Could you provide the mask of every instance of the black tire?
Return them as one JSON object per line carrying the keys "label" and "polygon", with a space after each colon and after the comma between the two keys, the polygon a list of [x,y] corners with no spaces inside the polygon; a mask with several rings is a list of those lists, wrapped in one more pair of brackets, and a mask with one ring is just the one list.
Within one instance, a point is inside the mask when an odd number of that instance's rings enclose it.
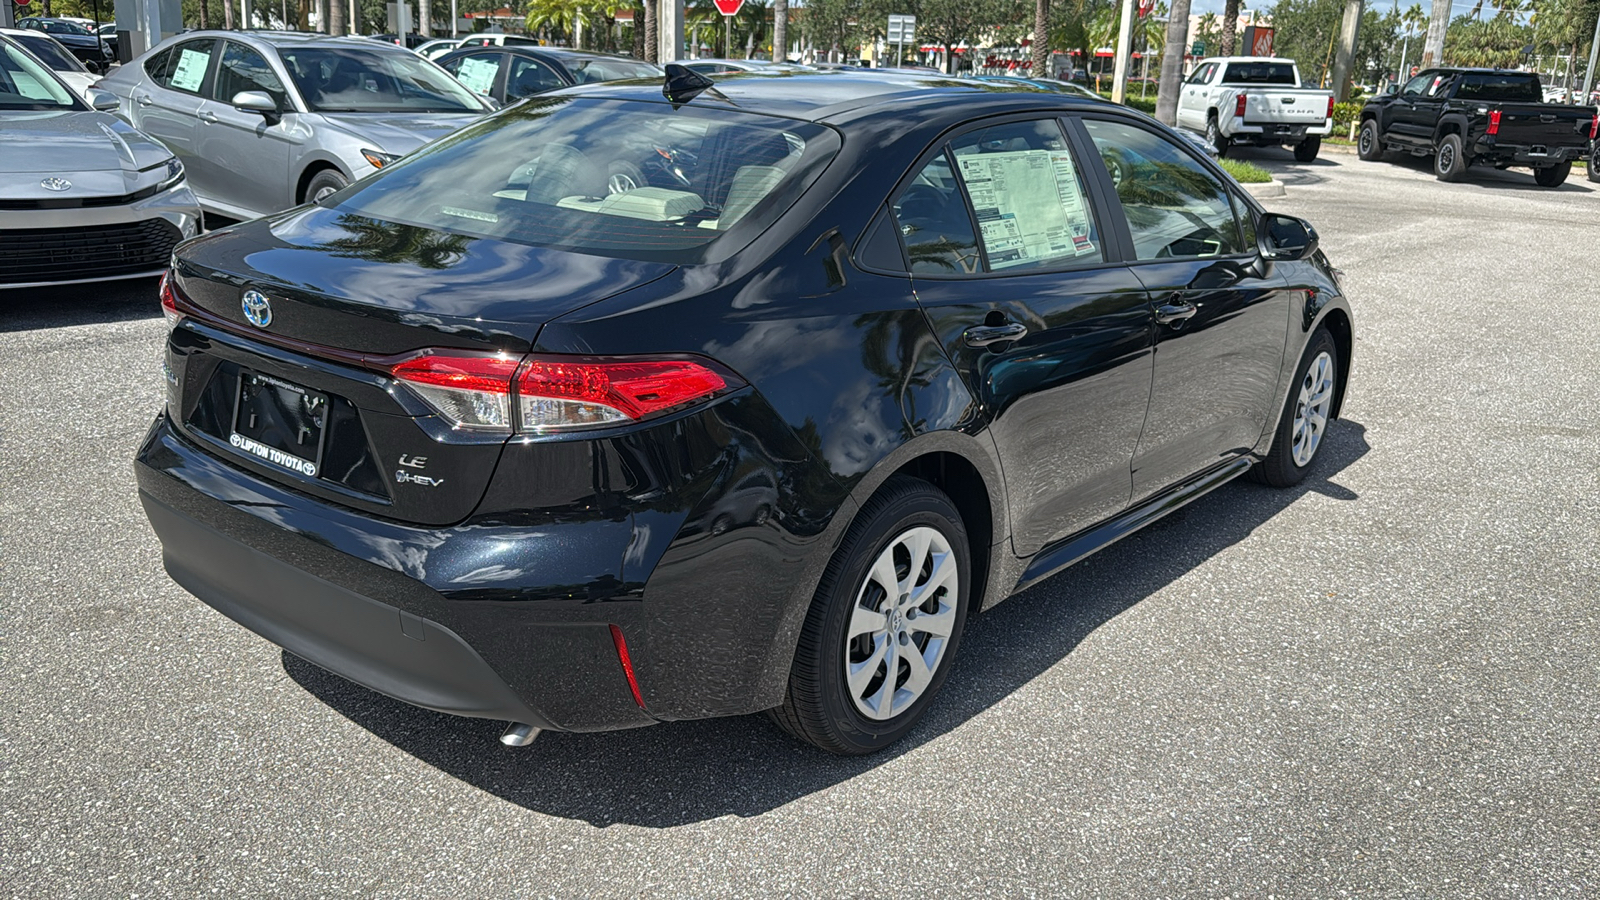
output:
{"label": "black tire", "polygon": [[1213,113],[1208,116],[1206,131],[1206,139],[1216,150],[1219,158],[1226,157],[1228,151],[1231,146],[1231,140],[1221,133],[1217,115]]}
{"label": "black tire", "polygon": [[1318,155],[1321,143],[1321,136],[1312,135],[1307,137],[1293,148],[1294,156],[1298,162],[1307,163],[1314,161]]}
{"label": "black tire", "polygon": [[[1337,389],[1339,358],[1335,342],[1326,327],[1319,327],[1311,337],[1296,370],[1296,375],[1274,431],[1271,449],[1265,459],[1251,469],[1249,475],[1255,481],[1279,488],[1289,487],[1299,483],[1314,464],[1332,421],[1333,404]],[[1324,425],[1309,448],[1309,453],[1297,461],[1295,420],[1303,402],[1302,395],[1308,388],[1312,366],[1325,353],[1330,366],[1326,371],[1328,397],[1323,413]]]}
{"label": "black tire", "polygon": [[1461,138],[1458,134],[1447,134],[1440,140],[1434,159],[1434,168],[1436,176],[1442,182],[1458,182],[1463,179],[1470,164],[1470,160],[1466,155]]}
{"label": "black tire", "polygon": [[[926,481],[897,475],[865,504],[825,570],[807,614],[791,668],[784,704],[768,712],[770,718],[786,732],[823,750],[842,755],[863,755],[880,751],[904,736],[921,719],[952,667],[969,605],[971,562],[966,533],[959,514],[947,496]],[[850,640],[847,632],[860,597],[872,604],[876,585],[867,581],[870,570],[880,555],[889,551],[892,558],[900,538],[919,526],[935,529],[948,545],[957,567],[956,596],[948,614],[950,630],[924,691],[900,713],[884,719],[872,719],[859,710],[847,686],[845,670],[866,634]],[[927,647],[933,636],[926,633],[890,648],[893,636],[885,637],[886,653],[901,646]],[[896,656],[895,691],[910,677],[910,664]],[[940,589],[923,605],[949,603],[948,589]],[[909,631],[914,614],[895,618],[884,628],[893,629],[897,620]],[[919,606],[907,612],[934,615]],[[882,676],[869,683],[883,686]],[[925,569],[919,576],[925,580],[931,571]],[[872,673],[887,672],[875,666]]]}
{"label": "black tire", "polygon": [[332,169],[325,169],[320,171],[310,180],[300,202],[311,202],[319,199],[319,194],[330,193],[341,189],[348,185],[349,181],[339,171]]}
{"label": "black tire", "polygon": [[1385,147],[1383,135],[1379,132],[1376,119],[1370,117],[1363,121],[1358,138],[1357,150],[1359,158],[1366,161],[1382,161],[1385,157]]}
{"label": "black tire", "polygon": [[1550,188],[1558,188],[1564,184],[1570,174],[1572,167],[1572,162],[1563,162],[1556,165],[1535,169],[1534,174],[1536,182],[1539,186]]}
{"label": "black tire", "polygon": [[1595,148],[1591,153],[1587,167],[1587,179],[1591,182],[1600,183],[1600,142],[1596,142]]}

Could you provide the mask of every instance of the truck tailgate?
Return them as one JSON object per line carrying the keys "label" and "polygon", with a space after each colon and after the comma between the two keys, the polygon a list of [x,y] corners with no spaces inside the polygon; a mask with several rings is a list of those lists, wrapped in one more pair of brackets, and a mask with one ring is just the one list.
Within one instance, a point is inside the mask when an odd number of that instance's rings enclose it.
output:
{"label": "truck tailgate", "polygon": [[1327,119],[1329,94],[1318,91],[1303,91],[1280,89],[1245,89],[1246,105],[1244,120],[1246,125],[1266,124],[1319,125]]}
{"label": "truck tailgate", "polygon": [[1490,107],[1501,112],[1501,119],[1497,134],[1498,142],[1556,147],[1586,147],[1595,112],[1594,107],[1574,106],[1559,104],[1532,104],[1502,103]]}

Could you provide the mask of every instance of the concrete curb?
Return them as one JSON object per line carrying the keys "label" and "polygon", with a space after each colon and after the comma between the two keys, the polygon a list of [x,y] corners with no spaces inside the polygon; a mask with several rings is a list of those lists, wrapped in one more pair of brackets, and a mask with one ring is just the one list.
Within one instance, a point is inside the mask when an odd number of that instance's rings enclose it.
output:
{"label": "concrete curb", "polygon": [[1249,183],[1242,186],[1257,199],[1274,198],[1284,196],[1286,192],[1284,183],[1274,179],[1264,183]]}

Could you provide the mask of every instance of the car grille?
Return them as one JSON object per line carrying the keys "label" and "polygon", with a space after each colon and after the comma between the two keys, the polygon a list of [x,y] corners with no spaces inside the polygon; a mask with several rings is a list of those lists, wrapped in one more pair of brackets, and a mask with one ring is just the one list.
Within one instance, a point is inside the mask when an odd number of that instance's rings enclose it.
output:
{"label": "car grille", "polygon": [[168,264],[172,250],[182,238],[180,229],[165,219],[155,218],[132,224],[46,229],[0,229],[0,284],[32,282],[64,281],[138,273],[161,268]]}
{"label": "car grille", "polygon": [[118,206],[127,205],[154,196],[158,191],[159,185],[152,185],[133,193],[117,196],[27,199],[0,199],[0,210],[44,210]]}

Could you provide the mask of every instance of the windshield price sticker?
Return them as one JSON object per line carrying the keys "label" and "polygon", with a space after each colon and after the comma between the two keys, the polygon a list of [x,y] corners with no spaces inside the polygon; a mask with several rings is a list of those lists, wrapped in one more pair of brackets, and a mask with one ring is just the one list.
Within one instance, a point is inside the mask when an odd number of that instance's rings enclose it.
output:
{"label": "windshield price sticker", "polygon": [[1096,249],[1089,236],[1089,219],[1072,160],[1067,151],[1041,149],[958,156],[961,177],[972,201],[991,268],[997,269],[1095,253]]}

